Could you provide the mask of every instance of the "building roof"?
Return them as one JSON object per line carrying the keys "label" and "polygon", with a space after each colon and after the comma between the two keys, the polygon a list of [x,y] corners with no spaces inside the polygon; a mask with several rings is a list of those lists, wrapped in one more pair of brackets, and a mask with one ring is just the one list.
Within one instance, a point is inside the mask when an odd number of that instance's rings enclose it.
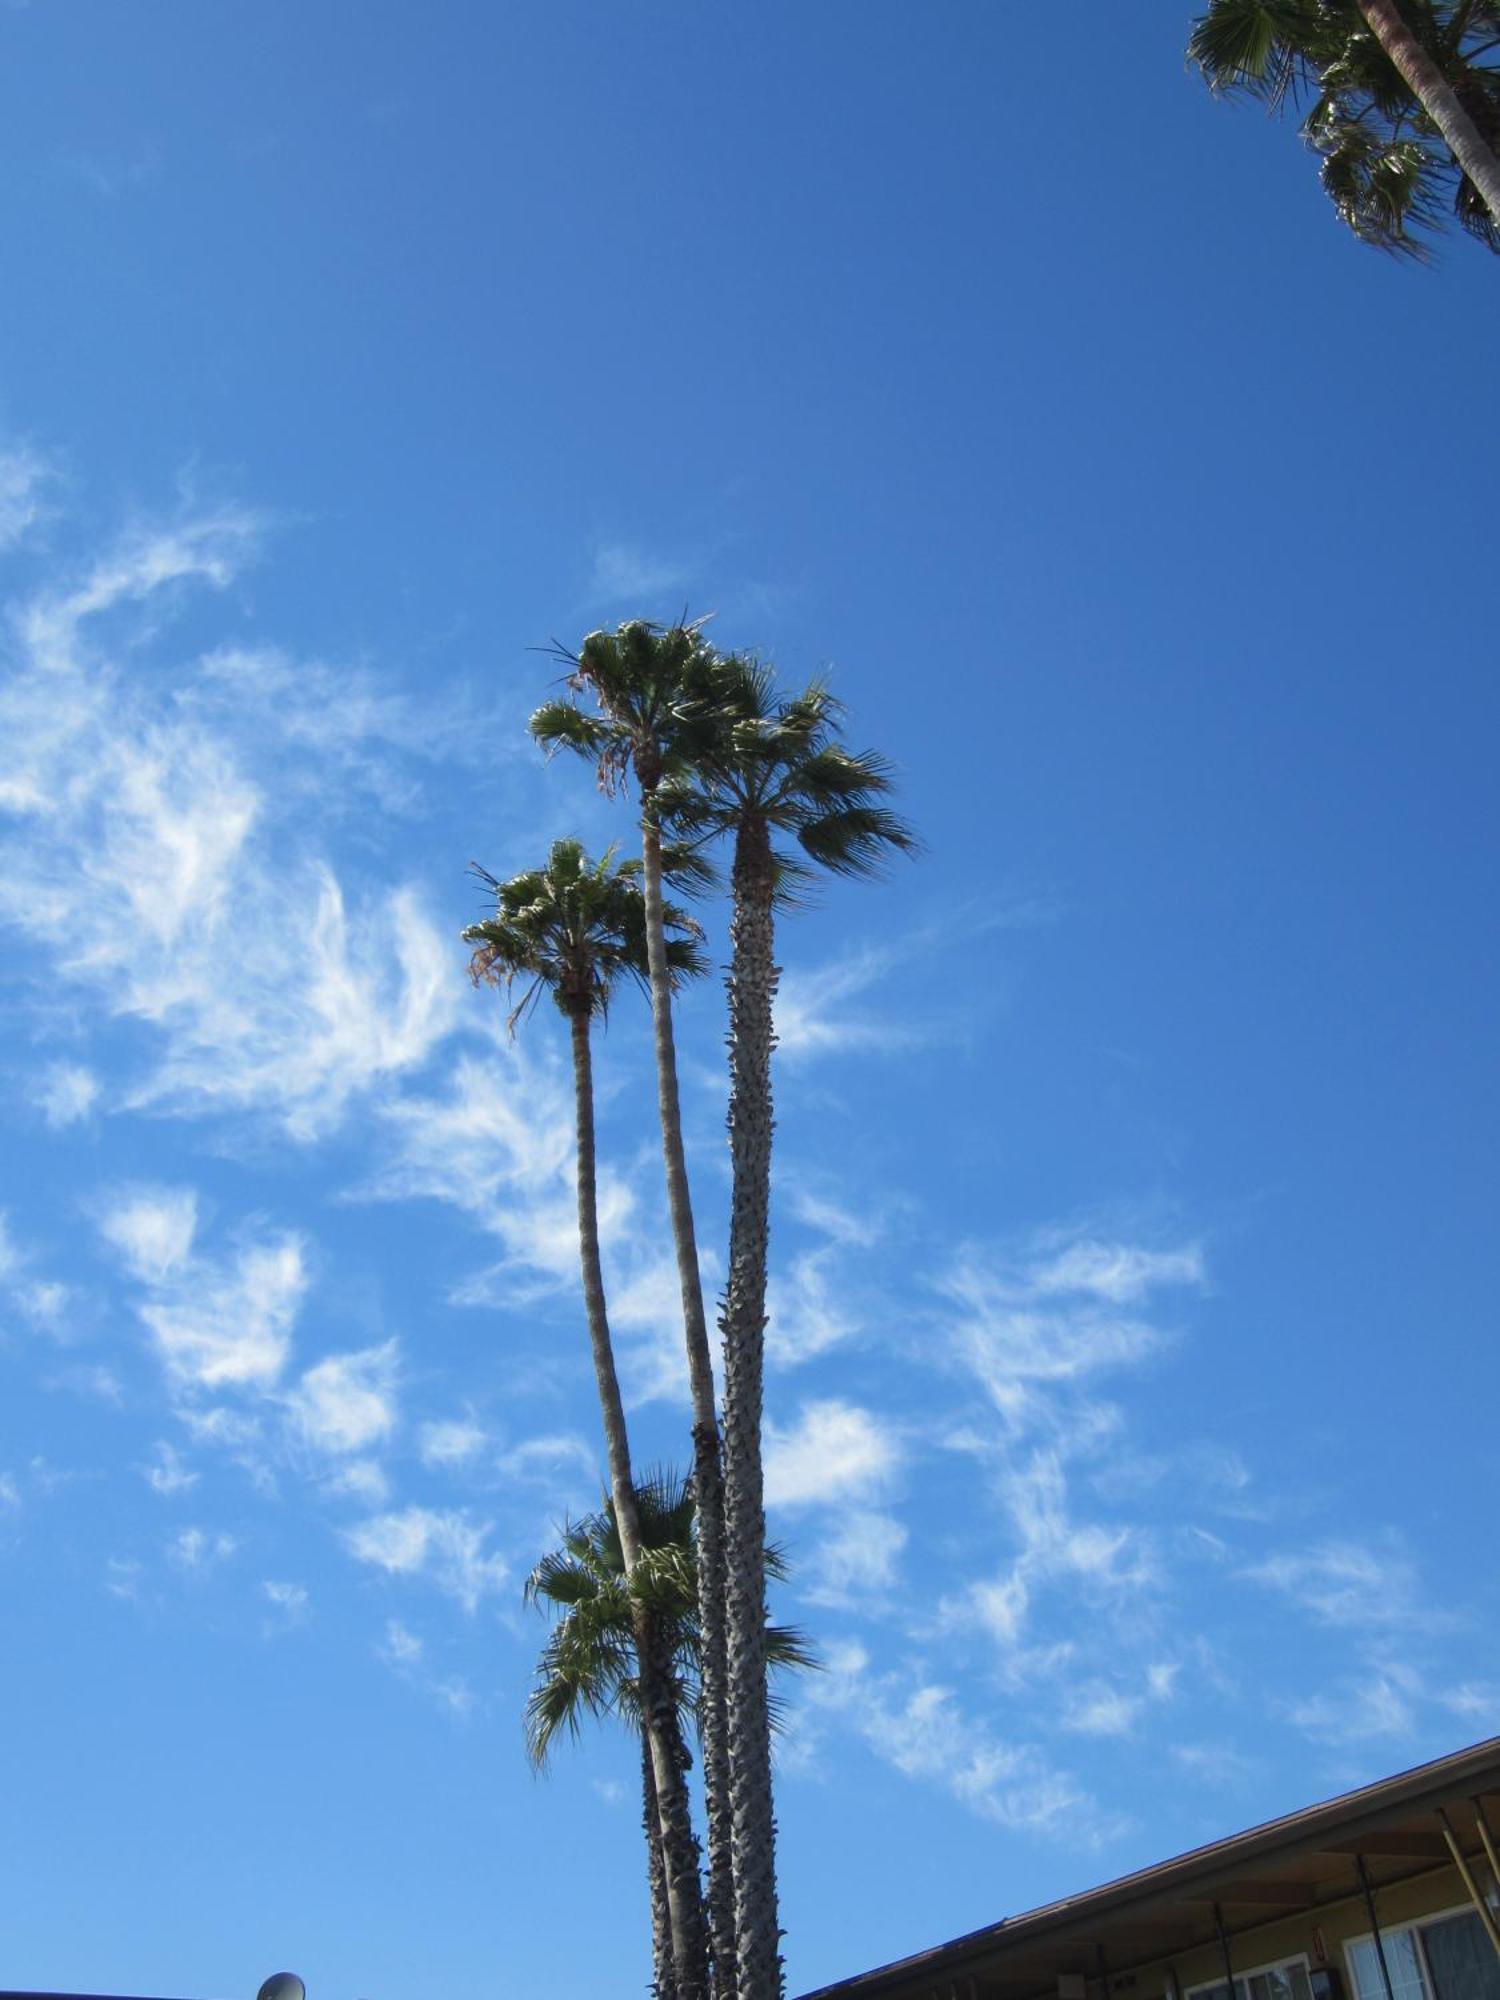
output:
{"label": "building roof", "polygon": [[[1061,1974],[1111,1982],[1132,1971],[1219,1941],[1219,1921],[1230,1941],[1302,1911],[1345,1900],[1358,1891],[1360,1857],[1377,1890],[1454,1865],[1440,1815],[1444,1812],[1465,1856],[1482,1859],[1488,1828],[1500,1828],[1500,1741],[1498,1737],[1093,1888],[819,1989],[804,2000],[1055,2000]],[[1236,1962],[1254,1963],[1237,1951]]]}

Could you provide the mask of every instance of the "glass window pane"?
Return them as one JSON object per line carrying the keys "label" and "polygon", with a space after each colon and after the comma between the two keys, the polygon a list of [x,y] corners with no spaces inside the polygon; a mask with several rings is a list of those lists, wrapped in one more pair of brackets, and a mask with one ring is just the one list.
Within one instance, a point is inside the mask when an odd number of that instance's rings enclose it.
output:
{"label": "glass window pane", "polygon": [[1477,1913],[1470,1911],[1422,1928],[1422,1938],[1438,2000],[1500,2000],[1500,1962]]}
{"label": "glass window pane", "polygon": [[[1408,1930],[1381,1932],[1394,2000],[1427,2000],[1414,1936]],[[1348,1953],[1358,2000],[1386,2000],[1385,1988],[1374,1939],[1366,1939],[1349,1946]]]}

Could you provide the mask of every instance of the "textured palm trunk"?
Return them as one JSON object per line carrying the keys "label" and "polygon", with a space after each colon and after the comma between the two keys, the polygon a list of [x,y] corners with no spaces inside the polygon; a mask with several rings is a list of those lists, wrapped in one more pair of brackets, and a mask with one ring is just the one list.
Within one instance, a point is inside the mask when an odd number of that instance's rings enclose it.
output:
{"label": "textured palm trunk", "polygon": [[774,999],[778,976],[774,961],[773,866],[767,828],[758,820],[746,820],[738,832],[733,868],[732,962],[729,977],[730,1142],[733,1177],[728,1280],[720,1319],[724,1343],[724,1460],[728,1583],[729,1701],[736,1937],[741,2000],[778,2000],[781,1978],[766,1658],[765,1527],[761,1446],[772,1123],[771,1065]]}
{"label": "textured palm trunk", "polygon": [[728,1729],[727,1628],[723,1481],[715,1388],[683,1139],[662,903],[661,834],[650,806],[648,777],[642,825],[644,894],[659,1108],[669,1212],[679,1279],[691,1395],[702,1691],[700,1718],[708,1839],[709,1878],[708,1909],[716,2000],[737,2000]]}
{"label": "textured palm trunk", "polygon": [[652,1989],[656,2000],[676,2000],[670,1914],[667,1895],[667,1879],[661,1840],[661,1825],[650,1742],[643,1728],[641,1735],[643,1812],[642,1819],[647,1849],[652,1929]]}
{"label": "textured palm trunk", "polygon": [[1395,0],[1357,0],[1361,14],[1395,68],[1420,102],[1463,171],[1479,193],[1496,226],[1500,228],[1500,159],[1487,143],[1443,73],[1413,35]]}
{"label": "textured palm trunk", "polygon": [[[648,1612],[639,1604],[633,1609],[642,1717],[651,1760],[657,1802],[674,1977],[675,2000],[708,2000],[707,1959],[697,1838],[693,1831],[685,1761],[669,1687],[661,1673]],[[577,1145],[577,1199],[583,1292],[606,1443],[611,1491],[627,1579],[641,1557],[641,1537],[625,1419],[609,1331],[598,1236],[594,1110],[589,1011],[584,1004],[569,1010],[574,1066]]]}

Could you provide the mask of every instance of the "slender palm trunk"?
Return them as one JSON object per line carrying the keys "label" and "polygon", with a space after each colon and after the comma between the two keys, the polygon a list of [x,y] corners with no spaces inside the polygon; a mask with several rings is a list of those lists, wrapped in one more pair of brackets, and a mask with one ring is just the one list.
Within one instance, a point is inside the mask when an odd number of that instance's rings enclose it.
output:
{"label": "slender palm trunk", "polygon": [[1395,68],[1420,102],[1470,182],[1474,185],[1496,225],[1500,228],[1500,159],[1487,143],[1439,67],[1413,35],[1395,0],[1357,0],[1361,14]]}
{"label": "slender palm trunk", "polygon": [[643,1825],[647,1848],[652,1927],[652,1989],[656,2000],[676,2000],[670,1916],[667,1893],[667,1877],[661,1842],[661,1825],[650,1742],[643,1728],[641,1734],[642,1769]]}
{"label": "slender palm trunk", "polygon": [[708,1836],[709,1876],[708,1910],[713,1955],[715,2000],[737,2000],[728,1730],[727,1634],[724,1504],[716,1396],[682,1131],[662,902],[661,834],[643,779],[642,871],[660,1120],[670,1220],[678,1270],[690,1383],[698,1553],[698,1580],[702,1697],[700,1715]]}
{"label": "slender palm trunk", "polygon": [[[680,1735],[671,1708],[671,1691],[661,1674],[648,1611],[638,1604],[633,1611],[642,1715],[651,1758],[657,1800],[674,1973],[675,2000],[708,2000],[707,1963],[697,1840],[693,1831]],[[641,1536],[624,1413],[609,1331],[598,1235],[593,1081],[588,1008],[583,1004],[569,1010],[574,1065],[577,1142],[577,1197],[583,1292],[606,1443],[611,1490],[627,1580],[640,1560]]]}
{"label": "slender palm trunk", "polygon": [[773,866],[767,827],[758,819],[746,819],[738,832],[733,869],[732,963],[729,976],[730,1140],[733,1177],[728,1279],[721,1317],[725,1356],[724,1449],[729,1628],[731,1793],[734,1843],[736,1941],[741,2000],[778,2000],[781,1978],[766,1662],[765,1530],[761,1442],[772,1131],[771,1053],[774,1043],[773,1006],[778,974],[774,963]]}

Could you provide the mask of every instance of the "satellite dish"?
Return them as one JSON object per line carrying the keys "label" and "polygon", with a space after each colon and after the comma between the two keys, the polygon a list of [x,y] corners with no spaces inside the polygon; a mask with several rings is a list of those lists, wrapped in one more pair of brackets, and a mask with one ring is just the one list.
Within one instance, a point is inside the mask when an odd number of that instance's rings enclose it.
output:
{"label": "satellite dish", "polygon": [[280,1972],[267,1978],[259,1989],[257,2000],[306,2000],[306,1990],[303,1982],[296,1974],[289,1972]]}

